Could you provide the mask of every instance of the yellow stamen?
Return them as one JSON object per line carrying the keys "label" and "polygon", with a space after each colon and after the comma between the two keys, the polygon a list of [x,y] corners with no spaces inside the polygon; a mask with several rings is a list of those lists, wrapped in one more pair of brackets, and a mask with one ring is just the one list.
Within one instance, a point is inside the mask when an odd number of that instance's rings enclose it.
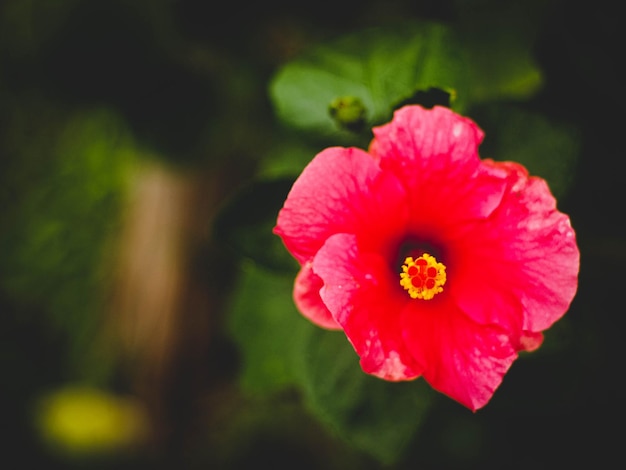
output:
{"label": "yellow stamen", "polygon": [[403,288],[408,291],[411,298],[416,299],[430,300],[437,294],[443,291],[442,287],[446,281],[446,266],[436,260],[436,258],[426,253],[414,260],[412,257],[407,257],[404,262],[400,276],[400,283]]}

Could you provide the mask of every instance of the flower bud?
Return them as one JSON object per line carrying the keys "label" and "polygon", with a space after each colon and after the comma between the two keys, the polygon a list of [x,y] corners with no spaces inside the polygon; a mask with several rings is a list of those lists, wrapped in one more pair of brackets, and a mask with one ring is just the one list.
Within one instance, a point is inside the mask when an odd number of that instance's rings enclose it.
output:
{"label": "flower bud", "polygon": [[365,124],[367,111],[361,100],[359,98],[351,96],[337,97],[329,103],[329,112],[331,116],[341,128],[357,133],[362,130]]}

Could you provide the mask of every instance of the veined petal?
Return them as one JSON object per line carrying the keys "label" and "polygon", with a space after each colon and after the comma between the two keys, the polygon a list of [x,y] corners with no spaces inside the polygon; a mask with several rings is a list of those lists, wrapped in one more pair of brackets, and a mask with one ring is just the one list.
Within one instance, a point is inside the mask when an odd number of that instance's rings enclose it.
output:
{"label": "veined petal", "polygon": [[476,324],[461,311],[450,298],[445,298],[439,303],[410,303],[402,313],[403,337],[409,350],[423,369],[422,375],[431,386],[475,411],[485,405],[490,399],[517,355],[506,333],[498,327]]}
{"label": "veined petal", "polygon": [[409,190],[410,217],[409,232],[429,234],[444,244],[451,240],[465,236],[467,225],[477,220],[488,218],[495,209],[500,205],[506,189],[506,176],[483,171],[480,167],[466,174],[453,168],[417,185]]}
{"label": "veined petal", "polygon": [[419,106],[405,106],[395,112],[392,122],[373,129],[375,138],[370,147],[370,152],[384,162],[383,167],[402,173],[409,179],[418,178],[422,172],[430,173],[458,166],[471,165],[475,167],[479,164],[478,147],[484,135],[481,129],[471,120],[455,113],[448,108],[437,106],[431,109],[426,109]]}
{"label": "veined petal", "polygon": [[[479,323],[502,323],[505,316],[512,314],[521,309],[521,329],[530,332],[540,332],[549,327],[566,312],[576,292],[579,267],[579,254],[574,233],[568,217],[556,210],[556,203],[545,181],[536,177],[528,177],[527,171],[520,165],[512,163],[498,163],[486,160],[484,165],[497,171],[508,171],[507,191],[500,205],[488,219],[476,223],[454,247],[458,253],[459,281],[454,288],[454,294],[461,308]],[[502,308],[500,313],[491,310],[485,298],[496,304],[510,304],[509,308]]]}
{"label": "veined petal", "polygon": [[505,175],[497,175],[492,172],[481,171],[478,147],[484,135],[472,120],[457,115],[448,108],[436,107],[430,110],[417,106],[407,106],[395,112],[393,122],[374,129],[375,137],[370,146],[370,152],[380,159],[382,168],[395,174],[405,186],[410,198],[413,231],[424,231],[423,225],[435,227],[437,231],[445,233],[449,227],[471,219],[487,217],[499,205],[505,189]]}
{"label": "veined petal", "polygon": [[501,291],[500,284],[507,282],[506,279],[498,279],[491,282],[476,281],[475,277],[482,277],[486,273],[480,268],[472,270],[460,264],[460,257],[456,257],[455,269],[452,274],[454,281],[449,283],[448,293],[459,309],[472,320],[482,325],[492,325],[500,328],[510,336],[512,344],[516,345],[516,349],[523,349],[521,345],[524,310],[518,298],[511,291]]}
{"label": "veined petal", "polygon": [[376,160],[364,151],[354,148],[344,148],[334,147],[323,151],[312,160],[294,184],[280,213],[274,232],[282,238],[287,248],[301,264],[311,259],[330,235],[343,232],[358,234],[359,242],[364,246],[379,248],[396,234],[405,230],[408,214],[405,192],[402,186],[393,174],[381,171]]}
{"label": "veined petal", "polygon": [[342,329],[333,318],[330,312],[321,299],[319,292],[323,285],[323,280],[312,271],[312,262],[306,262],[302,267],[295,280],[293,295],[295,305],[303,315],[316,325],[328,329]]}
{"label": "veined petal", "polygon": [[313,269],[324,280],[324,286],[320,292],[322,298],[336,320],[343,328],[345,333],[360,357],[361,366],[365,372],[393,381],[413,379],[420,374],[420,370],[405,346],[402,336],[400,321],[400,314],[409,298],[403,295],[398,284],[391,284],[392,277],[385,259],[375,253],[362,253],[357,245],[356,236],[349,234],[338,234],[329,238],[314,258]]}

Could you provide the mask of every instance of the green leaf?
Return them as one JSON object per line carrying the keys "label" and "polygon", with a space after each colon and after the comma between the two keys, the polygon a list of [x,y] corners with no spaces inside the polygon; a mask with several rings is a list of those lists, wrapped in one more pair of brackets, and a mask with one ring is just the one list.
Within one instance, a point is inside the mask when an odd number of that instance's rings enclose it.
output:
{"label": "green leaf", "polygon": [[343,97],[339,97],[332,101],[329,106],[329,111],[332,117],[340,127],[355,132],[362,130],[365,124],[366,114],[366,110],[359,98],[348,96]]}
{"label": "green leaf", "polygon": [[532,54],[532,44],[521,36],[513,34],[500,26],[495,28],[492,25],[479,34],[475,32],[461,36],[464,46],[463,51],[466,56],[467,74],[464,78],[466,90],[468,94],[465,98],[468,103],[481,103],[503,99],[510,99],[523,100],[532,96],[543,86],[543,75]]}
{"label": "green leaf", "polygon": [[273,234],[272,230],[276,223],[277,215],[285,200],[294,180],[291,176],[272,180],[254,181],[239,190],[221,210],[214,223],[214,232],[216,239],[241,257],[251,259],[265,267],[277,271],[295,272],[297,268],[297,263],[286,250],[279,237]]}
{"label": "green leaf", "polygon": [[413,96],[416,91],[437,88],[454,93],[462,75],[463,66],[457,42],[447,27],[436,23],[421,22],[399,25],[391,29],[372,29],[345,36],[335,41],[312,49],[309,53],[286,65],[277,73],[271,84],[270,91],[278,116],[290,126],[330,139],[334,142],[354,143],[358,141],[354,134],[340,128],[329,112],[329,107],[337,98],[350,97],[358,100],[364,105],[367,124],[370,126],[388,121],[395,105]]}
{"label": "green leaf", "polygon": [[297,370],[301,379],[308,405],[315,414],[342,438],[358,448],[372,455],[385,464],[393,464],[402,458],[407,445],[415,435],[432,402],[433,392],[423,380],[408,382],[387,382],[366,374],[360,369],[358,357],[343,332],[331,332],[317,328],[309,331],[303,342]]}
{"label": "green leaf", "polygon": [[486,133],[483,145],[480,150],[481,156],[501,161],[513,161],[523,164],[529,171],[531,175],[539,176],[547,180],[551,190],[557,199],[564,196],[574,181],[575,172],[580,152],[581,140],[575,128],[571,125],[522,108],[514,105],[490,105],[477,110],[475,114],[476,121]]}
{"label": "green leaf", "polygon": [[240,373],[240,383],[245,391],[260,394],[267,394],[296,383],[294,371],[294,352],[298,350],[301,334],[307,330],[315,328],[296,309],[292,299],[293,277],[282,276],[248,262],[243,264],[240,280],[236,289],[232,307],[230,311],[228,329],[239,347],[242,357],[242,369]]}
{"label": "green leaf", "polygon": [[[449,105],[459,112],[464,112],[471,105],[507,99],[528,99],[539,90],[543,82],[542,74],[532,55],[535,28],[527,25],[541,13],[537,11],[518,28],[515,23],[521,14],[507,10],[502,13],[504,19],[490,15],[482,15],[471,22],[460,20],[456,27],[432,22],[410,22],[392,28],[369,29],[344,36],[332,42],[315,47],[279,70],[270,85],[270,92],[277,115],[287,125],[333,143],[367,146],[370,134],[350,132],[363,126],[364,130],[388,121],[394,108],[410,103]],[[357,125],[348,125],[337,117],[336,102],[357,101],[364,109],[358,109]],[[425,94],[433,90],[448,96],[443,102],[431,102],[432,95],[422,102]]]}
{"label": "green leaf", "polygon": [[240,383],[244,392],[267,397],[288,387],[302,388],[307,408],[336,435],[356,448],[373,456],[384,463],[392,463],[402,458],[404,450],[415,435],[431,404],[434,393],[424,381],[392,383],[367,375],[361,370],[357,356],[343,333],[324,330],[313,325],[296,310],[292,299],[293,277],[279,275],[249,262],[243,264],[240,281],[237,287],[229,317],[228,328],[241,353]]}

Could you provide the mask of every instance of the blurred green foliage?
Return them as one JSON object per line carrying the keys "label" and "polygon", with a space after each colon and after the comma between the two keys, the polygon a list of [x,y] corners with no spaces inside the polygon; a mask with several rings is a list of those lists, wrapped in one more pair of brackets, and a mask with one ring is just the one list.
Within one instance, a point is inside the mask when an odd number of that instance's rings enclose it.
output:
{"label": "blurred green foliage", "polygon": [[356,355],[343,333],[331,332],[316,329],[311,331],[301,346],[302,350],[296,356],[299,360],[298,371],[305,395],[313,412],[346,441],[387,465],[395,464],[403,458],[407,447],[415,436],[432,404],[433,393],[423,381],[400,383],[385,382],[365,374],[355,365]]}
{"label": "blurred green foliage", "polygon": [[76,372],[86,365],[82,361],[100,321],[107,277],[105,256],[111,255],[112,236],[120,225],[120,214],[125,195],[129,171],[137,156],[129,133],[123,121],[112,112],[105,110],[83,111],[70,113],[37,99],[22,100],[8,114],[2,137],[2,158],[0,162],[0,205],[3,209],[0,221],[0,286],[5,294],[23,304],[25,308],[44,308],[46,316],[42,320],[70,343],[70,360],[76,360]]}
{"label": "blurred green foliage", "polygon": [[299,315],[293,303],[291,295],[293,280],[292,276],[282,275],[272,271],[265,270],[248,261],[243,265],[238,290],[241,294],[234,297],[228,327],[244,356],[241,366],[240,381],[243,389],[252,394],[269,394],[285,387],[294,386],[297,382],[297,366],[294,355],[299,354],[302,342],[307,336],[307,331],[316,328]]}

